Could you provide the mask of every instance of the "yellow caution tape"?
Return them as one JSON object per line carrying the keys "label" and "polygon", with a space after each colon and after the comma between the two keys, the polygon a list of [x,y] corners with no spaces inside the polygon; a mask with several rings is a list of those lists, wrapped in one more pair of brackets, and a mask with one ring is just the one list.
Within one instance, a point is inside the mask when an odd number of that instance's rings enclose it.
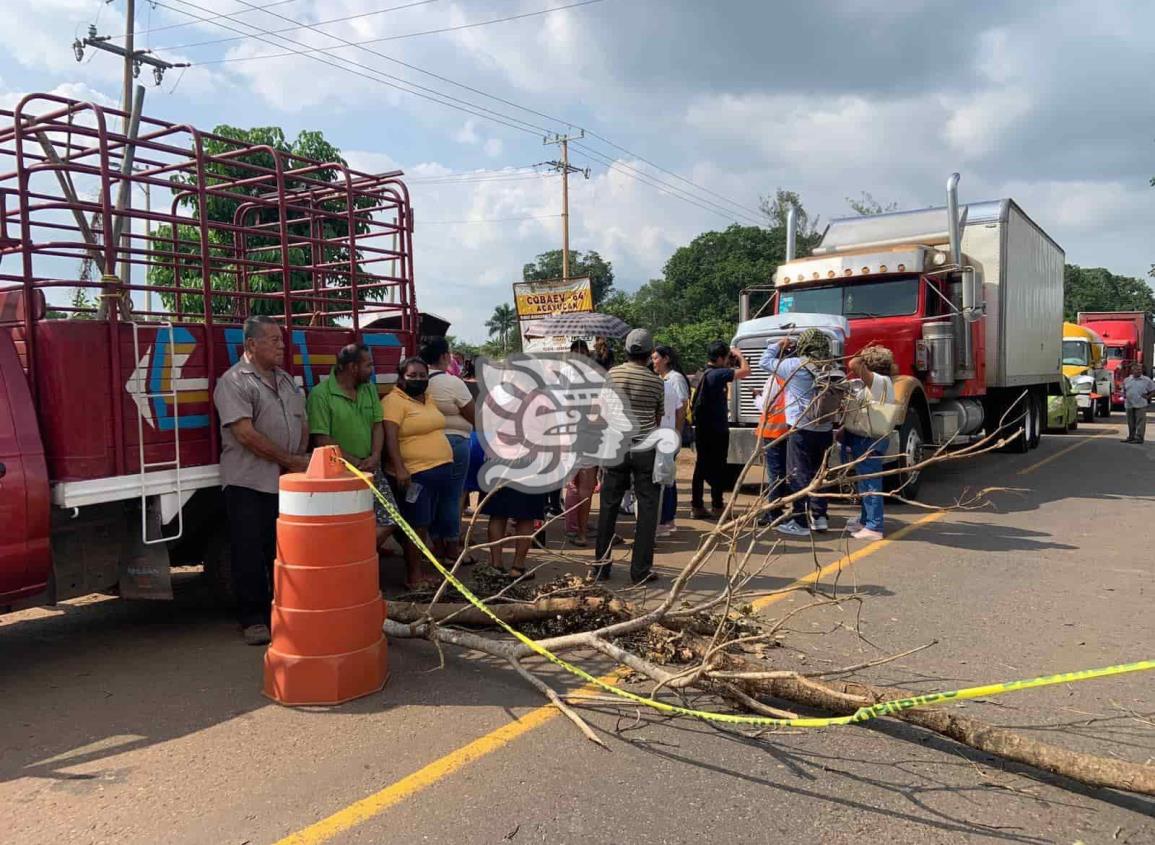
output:
{"label": "yellow caution tape", "polygon": [[862,707],[849,716],[789,719],[702,711],[675,705],[628,691],[608,683],[554,654],[498,617],[473,593],[442,564],[401,516],[396,507],[379,492],[372,479],[345,460],[347,468],[368,486],[391,517],[445,579],[473,605],[497,625],[537,654],[581,679],[618,697],[666,713],[721,723],[779,727],[816,728],[855,724],[878,717],[946,701],[984,698],[1015,691],[1155,669],[1155,660],[1151,659],[1099,668],[966,688],[954,691],[923,694]]}

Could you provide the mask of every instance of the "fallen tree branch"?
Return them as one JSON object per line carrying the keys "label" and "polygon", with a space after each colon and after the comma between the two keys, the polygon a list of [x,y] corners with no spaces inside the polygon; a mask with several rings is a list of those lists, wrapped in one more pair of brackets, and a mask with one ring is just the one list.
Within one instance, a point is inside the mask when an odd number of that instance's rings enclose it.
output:
{"label": "fallen tree branch", "polygon": [[[491,604],[490,609],[493,614],[506,623],[513,625],[586,610],[592,611],[601,610],[624,617],[632,613],[632,605],[619,599],[596,596],[539,599],[531,603]],[[451,617],[454,624],[469,626],[489,626],[493,624],[491,618],[472,605],[465,603],[439,602],[431,605],[424,602],[390,603],[387,612],[390,619],[398,623],[407,624],[427,620],[437,623],[445,621]]]}

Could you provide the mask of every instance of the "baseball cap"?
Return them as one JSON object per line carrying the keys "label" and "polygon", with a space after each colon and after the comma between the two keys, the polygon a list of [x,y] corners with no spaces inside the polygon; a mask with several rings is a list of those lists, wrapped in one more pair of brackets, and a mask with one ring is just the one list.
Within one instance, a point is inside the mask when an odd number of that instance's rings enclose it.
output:
{"label": "baseball cap", "polygon": [[627,354],[637,355],[653,352],[654,344],[653,338],[649,331],[641,328],[637,328],[630,331],[627,336],[625,342],[625,347]]}

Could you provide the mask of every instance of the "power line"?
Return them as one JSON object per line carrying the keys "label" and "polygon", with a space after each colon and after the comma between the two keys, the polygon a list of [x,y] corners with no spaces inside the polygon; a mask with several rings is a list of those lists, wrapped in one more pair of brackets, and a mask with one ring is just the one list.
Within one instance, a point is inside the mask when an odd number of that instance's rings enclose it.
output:
{"label": "power line", "polygon": [[[153,33],[192,26],[196,21],[191,22],[186,22],[170,24],[162,26],[133,32],[134,36],[147,35]],[[285,5],[290,3],[299,2],[299,0],[277,0],[260,7],[262,11],[267,8]],[[125,35],[113,35],[113,39],[122,39],[126,37]],[[106,4],[109,0],[98,0],[102,5]],[[161,4],[153,3],[154,7]],[[209,19],[204,22],[213,22]],[[99,24],[99,12],[97,22]]]}
{"label": "power line", "polygon": [[[492,121],[535,136],[548,130],[452,96],[339,56],[325,54],[334,61],[329,61],[317,55],[307,54],[303,56],[325,65],[429,100],[480,118]],[[185,10],[159,2],[155,4],[159,6],[240,34],[245,32],[213,18],[203,18]],[[175,0],[186,6],[203,11],[211,11],[186,0]],[[253,37],[277,47],[283,46],[259,35]],[[263,32],[259,27],[243,22],[238,23]],[[300,44],[282,36],[277,36],[284,41]],[[358,70],[344,66],[351,65]]]}
{"label": "power line", "polygon": [[[413,0],[415,1],[403,4],[316,22],[316,26],[321,26],[385,14],[391,12],[430,4],[439,0]],[[181,50],[245,40],[253,36],[240,35],[233,37],[214,39],[171,46],[163,49],[172,50]],[[265,34],[278,35],[282,33],[296,31],[305,27],[292,26],[276,30],[268,30]],[[265,11],[265,7],[261,7],[261,11]]]}
{"label": "power line", "polygon": [[[347,42],[347,46],[362,46],[422,36],[452,32],[534,17],[602,2],[605,0],[581,0],[565,5],[481,21],[396,35],[384,36],[357,42]],[[426,4],[437,0],[419,0],[404,5],[353,15],[273,30],[267,30],[268,34],[275,35],[323,26]],[[198,64],[216,64],[284,57],[295,52],[282,52],[248,57],[237,57],[203,61]],[[170,50],[177,50],[243,40],[249,36],[230,37],[164,48]],[[334,48],[308,48],[298,53],[325,52]],[[321,33],[334,38],[330,33]]]}
{"label": "power line", "polygon": [[[324,64],[490,121],[530,134],[549,133],[549,129],[515,117],[361,64],[353,60],[333,55],[327,50],[312,50],[306,48],[307,52],[294,50],[289,55],[302,55]],[[585,146],[586,152],[616,170],[664,193],[729,219],[743,218],[748,222],[760,223],[756,218],[735,212],[705,197],[695,197],[686,191],[628,165],[617,165],[612,159]],[[378,51],[367,48],[280,14],[268,13],[300,28],[307,28],[391,62],[522,111],[542,116],[551,121],[573,127],[572,124],[394,58]],[[301,42],[271,33],[247,22],[236,21],[242,25],[258,31],[250,37],[280,47],[264,36],[272,36],[298,47],[306,47]],[[200,17],[158,2],[162,6],[234,32],[251,35],[219,21],[221,17],[236,20],[233,14],[219,15],[217,19]],[[322,53],[330,59],[353,65],[357,70],[324,59],[316,53]],[[202,11],[212,12],[185,0],[176,1]],[[682,177],[677,177],[701,191],[709,191]],[[237,0],[252,9],[261,8],[243,0]],[[613,145],[632,155],[625,147]],[[745,208],[731,201],[730,205]],[[376,74],[384,79],[368,75]]]}

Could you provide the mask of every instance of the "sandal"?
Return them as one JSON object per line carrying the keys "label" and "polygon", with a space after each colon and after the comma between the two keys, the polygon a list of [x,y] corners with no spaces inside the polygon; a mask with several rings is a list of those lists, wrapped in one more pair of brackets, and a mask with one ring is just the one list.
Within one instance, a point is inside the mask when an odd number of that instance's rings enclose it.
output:
{"label": "sandal", "polygon": [[533,581],[536,577],[536,572],[527,572],[527,569],[514,567],[508,570],[508,574],[515,580]]}

